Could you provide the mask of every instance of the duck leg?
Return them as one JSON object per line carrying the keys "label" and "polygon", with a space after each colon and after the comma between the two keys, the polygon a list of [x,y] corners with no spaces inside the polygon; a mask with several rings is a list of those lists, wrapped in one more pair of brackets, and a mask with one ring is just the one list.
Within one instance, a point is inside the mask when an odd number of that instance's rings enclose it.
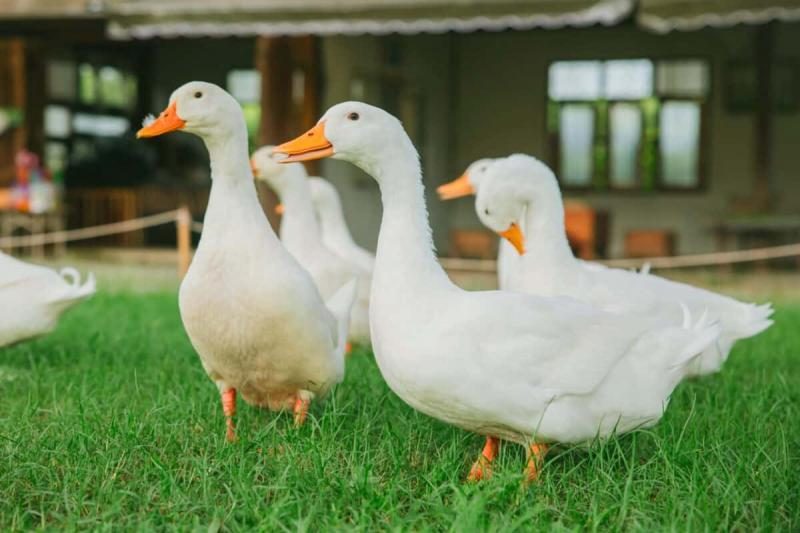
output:
{"label": "duck leg", "polygon": [[485,445],[481,454],[471,468],[467,480],[471,482],[476,482],[481,480],[490,478],[492,474],[491,465],[498,453],[500,442],[497,437],[487,436]]}
{"label": "duck leg", "polygon": [[528,460],[526,472],[526,481],[531,482],[536,481],[543,465],[544,458],[549,448],[548,444],[540,444],[534,443],[529,446]]}
{"label": "duck leg", "polygon": [[221,399],[223,410],[226,420],[226,438],[228,442],[232,442],[236,440],[235,429],[233,420],[236,410],[236,403],[237,393],[235,388],[228,388],[221,391]]}
{"label": "duck leg", "polygon": [[295,426],[299,427],[303,425],[307,417],[308,411],[310,404],[310,398],[305,395],[302,392],[297,394],[293,408]]}

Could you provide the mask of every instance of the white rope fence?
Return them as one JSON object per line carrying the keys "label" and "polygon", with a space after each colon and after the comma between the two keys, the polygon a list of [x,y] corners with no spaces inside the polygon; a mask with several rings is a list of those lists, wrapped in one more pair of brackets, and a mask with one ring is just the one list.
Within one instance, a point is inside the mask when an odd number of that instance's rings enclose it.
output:
{"label": "white rope fence", "polygon": [[[724,265],[737,263],[750,262],[781,258],[800,257],[800,243],[785,245],[743,250],[676,256],[604,260],[596,260],[597,263],[612,267],[623,268],[640,268],[646,265],[654,269],[659,269]],[[478,272],[496,272],[496,260],[481,260],[457,258],[442,258],[441,263],[448,269]]]}
{"label": "white rope fence", "polygon": [[640,267],[647,263],[652,268],[672,268],[719,265],[766,260],[773,259],[800,256],[800,243],[752,249],[667,257],[657,257],[642,259],[624,259],[608,260],[599,262],[608,266],[625,268]]}
{"label": "white rope fence", "polygon": [[[190,210],[186,206],[161,213],[118,222],[83,228],[22,236],[0,237],[0,249],[40,246],[50,244],[89,239],[135,231],[169,223],[175,223],[177,231],[178,266],[181,276],[187,271],[191,256],[191,232],[202,233],[203,223],[192,220]],[[722,265],[791,257],[800,257],[800,243],[752,249],[689,255],[632,259],[600,260],[596,262],[612,267],[635,268],[647,265],[655,269]],[[496,272],[496,261],[456,258],[441,258],[442,265],[447,269],[477,272]]]}
{"label": "white rope fence", "polygon": [[191,233],[193,221],[188,207],[183,206],[177,209],[157,214],[106,224],[70,230],[64,230],[47,233],[19,236],[0,237],[0,249],[4,249],[41,246],[51,244],[90,239],[141,230],[147,228],[170,223],[176,224],[178,261],[178,271],[181,279],[188,270],[191,259]]}
{"label": "white rope fence", "polygon": [[48,233],[20,236],[0,237],[0,248],[25,247],[41,246],[47,244],[62,243],[70,241],[84,240],[134,231],[177,221],[181,209],[177,209],[153,215],[112,223],[70,230],[65,230]]}

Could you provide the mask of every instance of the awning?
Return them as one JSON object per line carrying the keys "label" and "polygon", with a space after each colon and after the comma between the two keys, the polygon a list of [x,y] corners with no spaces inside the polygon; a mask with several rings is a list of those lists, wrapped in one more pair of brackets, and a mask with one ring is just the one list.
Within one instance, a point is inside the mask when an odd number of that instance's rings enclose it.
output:
{"label": "awning", "polygon": [[641,0],[637,16],[639,25],[649,30],[661,33],[677,30],[683,31],[696,30],[705,27],[726,27],[742,24],[763,24],[774,20],[785,21],[800,21],[800,0]]}
{"label": "awning", "polygon": [[555,28],[568,26],[613,25],[630,15],[635,0],[233,0],[226,2],[211,0],[106,0],[106,14],[109,19],[109,36],[119,39],[145,39],[158,37],[283,35],[312,34],[321,35],[340,34],[437,33],[450,31],[465,32],[480,30]]}
{"label": "awning", "polygon": [[0,0],[0,20],[34,19],[53,18],[97,18],[102,5],[101,0]]}

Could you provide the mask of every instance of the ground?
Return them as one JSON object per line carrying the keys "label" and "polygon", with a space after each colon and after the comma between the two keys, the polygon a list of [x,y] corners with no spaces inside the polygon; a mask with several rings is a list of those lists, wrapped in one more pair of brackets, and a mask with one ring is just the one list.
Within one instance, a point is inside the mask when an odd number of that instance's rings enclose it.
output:
{"label": "ground", "polygon": [[217,390],[206,377],[180,325],[174,287],[145,293],[126,286],[101,293],[68,314],[53,335],[0,351],[0,529],[96,529],[321,530],[352,528],[364,530],[525,530],[549,529],[796,530],[800,527],[800,302],[780,301],[774,327],[759,337],[738,344],[721,374],[680,385],[663,420],[656,427],[585,448],[564,447],[549,454],[539,483],[523,487],[524,450],[511,444],[502,448],[493,479],[475,486],[462,482],[482,446],[481,439],[413,411],[387,389],[368,350],[356,350],[348,365],[347,377],[325,404],[315,406],[305,427],[296,430],[289,415],[278,416],[239,404],[237,443],[227,444]]}

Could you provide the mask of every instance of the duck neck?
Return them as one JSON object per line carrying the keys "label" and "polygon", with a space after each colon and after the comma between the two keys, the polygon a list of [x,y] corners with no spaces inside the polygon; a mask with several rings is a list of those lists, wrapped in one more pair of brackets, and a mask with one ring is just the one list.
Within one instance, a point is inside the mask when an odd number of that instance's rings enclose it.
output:
{"label": "duck neck", "polygon": [[397,153],[387,154],[385,161],[371,169],[365,169],[375,177],[381,190],[383,212],[377,247],[374,281],[392,279],[388,282],[399,288],[406,287],[411,280],[430,287],[436,284],[452,284],[436,258],[424,195],[419,158],[409,140],[405,150],[396,150]]}
{"label": "duck neck", "polygon": [[209,152],[212,183],[204,221],[203,237],[200,244],[211,237],[218,247],[220,242],[230,244],[232,233],[276,240],[274,233],[267,222],[257,196],[248,156],[246,133],[204,137],[204,141]]}
{"label": "duck neck", "polygon": [[284,177],[284,185],[280,193],[280,197],[285,209],[281,222],[280,235],[285,246],[293,253],[299,249],[305,249],[309,246],[314,246],[320,244],[320,231],[318,223],[315,217],[308,180],[302,167],[290,165],[284,172],[291,173]]}
{"label": "duck neck", "polygon": [[523,231],[525,235],[526,260],[534,262],[539,268],[563,268],[572,264],[574,258],[566,236],[564,221],[564,211],[562,199],[559,195],[550,199],[537,201],[534,205],[531,201],[525,202],[523,224]]}
{"label": "duck neck", "polygon": [[229,184],[235,181],[249,181],[252,186],[252,173],[250,169],[248,151],[248,144],[246,132],[229,132],[224,135],[211,135],[202,137],[209,153],[212,180],[219,181],[224,181]]}
{"label": "duck neck", "polygon": [[318,212],[321,224],[321,230],[324,236],[324,240],[341,248],[355,246],[355,243],[350,233],[344,217],[342,206],[340,201],[336,198],[331,205],[327,205]]}

